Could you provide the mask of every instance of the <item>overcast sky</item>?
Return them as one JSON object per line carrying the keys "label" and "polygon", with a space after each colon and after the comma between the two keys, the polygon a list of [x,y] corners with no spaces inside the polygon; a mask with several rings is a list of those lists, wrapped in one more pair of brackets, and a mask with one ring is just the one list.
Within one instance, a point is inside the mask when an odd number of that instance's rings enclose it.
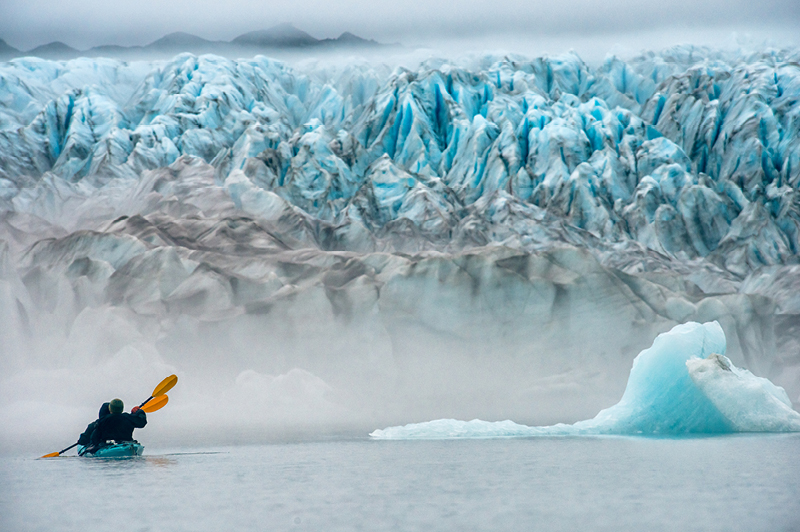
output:
{"label": "overcast sky", "polygon": [[548,34],[553,35],[573,34],[580,35],[643,31],[673,27],[696,31],[705,28],[731,27],[769,32],[770,27],[782,31],[800,30],[800,0],[663,0],[659,2],[636,0],[408,0],[383,1],[349,0],[0,0],[0,38],[21,50],[58,40],[80,49],[102,44],[144,45],[172,31],[185,31],[211,40],[229,40],[242,33],[288,22],[318,38],[335,37],[345,30],[384,42],[401,42],[405,44],[423,44],[430,39],[472,36]]}

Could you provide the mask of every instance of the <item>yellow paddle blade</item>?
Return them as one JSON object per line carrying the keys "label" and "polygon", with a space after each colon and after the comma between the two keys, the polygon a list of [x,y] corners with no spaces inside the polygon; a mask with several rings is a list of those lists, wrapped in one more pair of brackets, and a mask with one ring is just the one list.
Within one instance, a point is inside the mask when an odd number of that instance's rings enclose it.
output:
{"label": "yellow paddle blade", "polygon": [[57,457],[61,454],[58,452],[54,452],[52,453],[51,453],[44,455],[41,457],[39,458],[46,458]]}
{"label": "yellow paddle blade", "polygon": [[156,387],[151,395],[153,397],[157,397],[164,394],[176,385],[178,380],[177,376],[173,374],[165,379]]}
{"label": "yellow paddle blade", "polygon": [[146,413],[150,413],[158,410],[164,407],[167,403],[169,399],[167,395],[165,394],[151,400],[142,407],[142,408]]}

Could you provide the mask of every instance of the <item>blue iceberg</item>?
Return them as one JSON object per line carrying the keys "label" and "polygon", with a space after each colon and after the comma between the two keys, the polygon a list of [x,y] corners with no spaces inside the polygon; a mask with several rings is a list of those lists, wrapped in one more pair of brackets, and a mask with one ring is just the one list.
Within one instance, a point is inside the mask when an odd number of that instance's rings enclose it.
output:
{"label": "blue iceberg", "polygon": [[489,422],[480,420],[464,421],[446,419],[376,430],[369,435],[376,439],[435,439],[517,437],[563,435],[656,435],[715,434],[745,432],[783,432],[800,431],[800,415],[794,410],[785,391],[768,380],[736,367],[725,357],[726,339],[721,326],[716,322],[702,324],[692,322],[675,326],[671,331],[659,335],[651,347],[641,352],[634,361],[624,394],[617,404],[598,413],[595,418],[570,425],[564,424],[542,427],[529,427],[509,421]]}

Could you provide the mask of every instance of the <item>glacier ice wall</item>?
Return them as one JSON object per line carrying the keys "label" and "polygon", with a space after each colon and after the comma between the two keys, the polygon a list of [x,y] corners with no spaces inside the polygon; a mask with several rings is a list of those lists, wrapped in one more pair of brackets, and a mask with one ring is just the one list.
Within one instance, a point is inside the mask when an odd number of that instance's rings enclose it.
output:
{"label": "glacier ice wall", "polygon": [[[4,63],[0,112],[0,171],[5,209],[54,216],[50,202],[70,185],[99,188],[113,179],[133,179],[188,157],[201,159],[213,167],[216,184],[224,187],[238,208],[252,215],[279,216],[284,208],[323,225],[314,243],[327,249],[412,251],[501,243],[529,249],[556,237],[630,244],[684,261],[703,257],[733,276],[744,277],[756,267],[784,264],[798,253],[797,189],[800,173],[797,99],[800,88],[796,51],[770,51],[741,57],[686,47],[623,61],[613,57],[594,70],[573,55],[534,59],[488,58],[471,69],[440,61],[425,62],[414,71],[399,67],[392,72],[363,65],[305,71],[265,58],[235,61],[212,56],[181,55],[166,63],[147,64],[85,59],[59,63],[24,58]],[[553,220],[569,225],[571,235],[554,235],[534,228],[554,229]]]}
{"label": "glacier ice wall", "polygon": [[375,430],[370,435],[376,439],[434,439],[614,434],[672,435],[689,434],[715,434],[739,432],[783,432],[800,431],[800,414],[794,410],[785,391],[768,380],[736,367],[724,355],[726,345],[724,333],[717,322],[702,324],[689,322],[658,336],[651,347],[643,351],[635,358],[624,394],[617,404],[600,412],[592,419],[569,425],[560,424],[547,427],[527,427],[510,421],[488,422],[479,420],[465,421],[446,419]]}
{"label": "glacier ice wall", "polygon": [[241,61],[185,54],[164,62],[124,62],[100,59],[53,62],[27,58],[0,64],[0,396],[2,424],[19,438],[32,434],[43,403],[64,416],[91,415],[115,388],[110,384],[76,395],[69,382],[130,382],[131,388],[150,388],[160,371],[181,372],[187,403],[214,407],[163,412],[187,431],[211,415],[215,424],[242,434],[241,398],[252,396],[258,436],[284,426],[369,427],[436,417],[512,418],[538,424],[585,419],[614,404],[624,389],[632,359],[659,333],[686,321],[719,321],[727,336],[729,360],[783,386],[800,403],[800,271],[797,263],[800,166],[800,57],[795,49],[737,54],[687,46],[590,67],[574,54],[536,58],[486,56],[465,61],[431,59],[413,68],[392,68],[355,61],[344,66],[291,65],[260,57]]}

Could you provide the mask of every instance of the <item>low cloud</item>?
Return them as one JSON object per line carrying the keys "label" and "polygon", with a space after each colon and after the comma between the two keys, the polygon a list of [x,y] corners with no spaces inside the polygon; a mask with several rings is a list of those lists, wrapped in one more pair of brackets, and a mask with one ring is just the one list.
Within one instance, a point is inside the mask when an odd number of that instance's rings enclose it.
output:
{"label": "low cloud", "polygon": [[185,31],[210,39],[228,40],[242,33],[289,22],[317,37],[334,37],[345,31],[387,42],[401,41],[405,44],[424,44],[433,39],[494,35],[553,35],[642,31],[674,26],[693,28],[726,26],[741,28],[796,27],[800,21],[800,5],[794,0],[767,0],[756,4],[745,0],[722,1],[714,0],[673,0],[657,3],[622,0],[611,3],[592,0],[568,0],[564,2],[501,0],[489,4],[475,0],[435,2],[415,0],[399,3],[380,3],[363,0],[350,0],[332,3],[319,0],[277,0],[266,4],[252,0],[234,0],[222,3],[209,0],[177,0],[167,5],[156,0],[122,0],[111,4],[98,0],[67,0],[57,3],[46,0],[31,0],[4,7],[4,15],[0,21],[0,37],[23,51],[58,39],[81,49],[102,44],[144,45],[172,31]]}

